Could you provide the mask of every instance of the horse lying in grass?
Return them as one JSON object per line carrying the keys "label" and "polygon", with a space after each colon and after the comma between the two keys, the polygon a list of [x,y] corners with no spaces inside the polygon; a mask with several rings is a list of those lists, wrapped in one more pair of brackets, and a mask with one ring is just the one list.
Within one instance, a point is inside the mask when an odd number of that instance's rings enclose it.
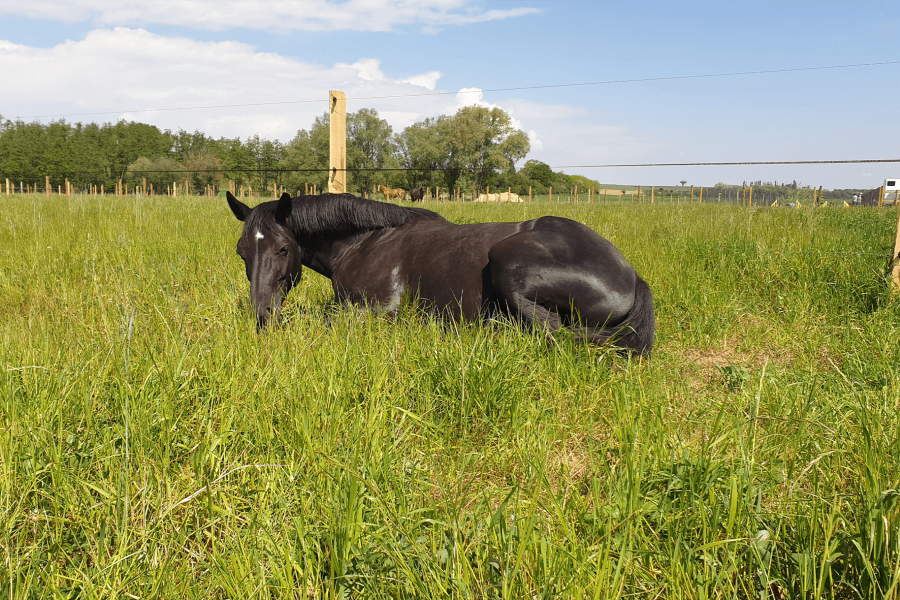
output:
{"label": "horse lying in grass", "polygon": [[280,199],[249,208],[228,192],[227,201],[236,218],[245,223],[237,247],[251,285],[251,299],[260,329],[279,315],[284,297],[300,279],[304,265],[331,279],[337,301],[359,303],[395,314],[405,294],[446,317],[473,319],[505,314],[523,323],[553,332],[565,326],[587,341],[600,344],[610,341],[622,349],[650,355],[655,327],[653,300],[649,287],[613,244],[581,223],[549,215],[529,221],[456,225],[429,210],[382,203],[344,194],[290,197],[286,192]]}

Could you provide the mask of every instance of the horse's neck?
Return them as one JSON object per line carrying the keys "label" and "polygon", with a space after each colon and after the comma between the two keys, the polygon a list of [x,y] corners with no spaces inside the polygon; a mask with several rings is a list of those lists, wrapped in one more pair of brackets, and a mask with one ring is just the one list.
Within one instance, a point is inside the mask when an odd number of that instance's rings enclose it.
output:
{"label": "horse's neck", "polygon": [[298,239],[298,243],[303,249],[303,265],[326,277],[331,278],[350,249],[356,246],[364,239],[374,233],[373,231],[363,231],[337,235],[314,235]]}

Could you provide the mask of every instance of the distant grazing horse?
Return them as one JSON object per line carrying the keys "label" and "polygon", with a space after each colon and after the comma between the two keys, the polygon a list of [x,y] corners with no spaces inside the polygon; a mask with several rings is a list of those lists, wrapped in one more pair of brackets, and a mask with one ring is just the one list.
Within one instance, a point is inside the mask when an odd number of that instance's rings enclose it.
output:
{"label": "distant grazing horse", "polygon": [[410,194],[412,202],[418,201],[422,201],[425,195],[426,188],[423,186],[416,189],[411,190]]}
{"label": "distant grazing horse", "polygon": [[249,208],[228,192],[229,208],[244,225],[237,247],[251,284],[251,298],[260,328],[279,315],[283,299],[300,278],[303,265],[331,279],[336,299],[396,313],[404,296],[418,298],[423,305],[445,316],[471,319],[505,313],[524,323],[554,331],[565,326],[592,343],[611,341],[619,347],[649,355],[653,345],[655,322],[651,290],[614,245],[577,221],[549,216],[516,223],[453,224],[432,211],[372,201],[345,194],[291,197],[285,193],[280,199]]}
{"label": "distant grazing horse", "polygon": [[384,185],[378,185],[379,189],[384,196],[386,201],[392,198],[396,198],[400,200],[404,200],[406,195],[406,190],[399,188],[393,189]]}

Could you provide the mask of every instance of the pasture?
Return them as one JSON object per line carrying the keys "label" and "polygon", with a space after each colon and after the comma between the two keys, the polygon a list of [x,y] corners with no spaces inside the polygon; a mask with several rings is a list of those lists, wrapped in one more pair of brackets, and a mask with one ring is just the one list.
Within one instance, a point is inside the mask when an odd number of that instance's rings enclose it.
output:
{"label": "pasture", "polygon": [[651,361],[628,361],[603,348],[580,346],[563,333],[552,340],[501,323],[446,325],[405,307],[396,320],[332,306],[330,283],[308,269],[285,303],[285,324],[257,336],[242,263],[234,251],[240,228],[223,199],[18,196],[1,199],[0,256],[0,596],[11,598],[896,598],[900,579],[900,302],[891,303],[884,268],[894,240],[897,210],[828,208],[799,210],[705,205],[426,205],[458,223],[527,219],[550,213],[582,221],[616,244],[654,290],[658,336]]}

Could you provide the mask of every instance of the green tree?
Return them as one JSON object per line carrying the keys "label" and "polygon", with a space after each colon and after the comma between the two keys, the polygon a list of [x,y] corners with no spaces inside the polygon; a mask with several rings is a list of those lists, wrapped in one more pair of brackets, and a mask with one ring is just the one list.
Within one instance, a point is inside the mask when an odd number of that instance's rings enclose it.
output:
{"label": "green tree", "polygon": [[376,169],[397,168],[399,163],[392,127],[372,109],[362,109],[347,116],[347,169],[364,169],[358,172],[350,171],[347,179],[348,191],[355,191],[363,195],[371,193],[376,182],[383,180],[383,174],[377,171],[371,171],[366,169]]}
{"label": "green tree", "polygon": [[297,169],[297,172],[285,173],[283,186],[292,191],[296,190],[302,194],[308,185],[310,189],[315,185],[320,193],[327,190],[327,173],[329,158],[329,124],[328,113],[316,118],[310,130],[299,130],[294,138],[283,149],[280,164],[284,169]]}
{"label": "green tree", "polygon": [[467,171],[479,192],[489,183],[491,176],[504,171],[514,171],[515,162],[524,158],[530,149],[530,143],[525,133],[513,127],[509,115],[500,108],[489,108],[478,106],[463,107],[451,119],[447,133],[450,167]]}
{"label": "green tree", "polygon": [[528,178],[546,187],[553,185],[555,181],[556,175],[548,165],[538,160],[528,160],[523,169]]}
{"label": "green tree", "polygon": [[183,166],[173,158],[163,157],[152,159],[145,157],[140,157],[128,167],[125,179],[133,186],[141,185],[145,179],[148,185],[152,184],[156,194],[163,193],[168,187],[185,180],[185,173],[183,173]]}
{"label": "green tree", "polygon": [[240,138],[229,139],[220,137],[216,144],[218,156],[222,164],[224,179],[233,180],[237,187],[251,183],[253,173],[252,169],[256,168],[256,159],[251,148],[241,142]]}
{"label": "green tree", "polygon": [[[451,117],[442,116],[435,118],[429,118],[411,125],[404,129],[398,137],[398,161],[407,171],[402,174],[403,184],[410,189],[426,186],[447,186],[458,185],[457,180],[460,173],[452,171],[448,135]],[[383,177],[389,181],[397,179],[400,175]]]}
{"label": "green tree", "polygon": [[208,185],[217,187],[222,178],[222,162],[214,152],[207,150],[195,150],[188,153],[185,157],[182,164],[185,170],[190,172],[182,174],[188,176],[193,192],[200,193]]}
{"label": "green tree", "polygon": [[284,165],[280,165],[284,149],[281,143],[277,141],[268,140],[257,135],[252,135],[245,143],[253,160],[253,173],[252,180],[255,188],[262,190],[269,190],[269,185],[282,183],[280,174],[278,170]]}

